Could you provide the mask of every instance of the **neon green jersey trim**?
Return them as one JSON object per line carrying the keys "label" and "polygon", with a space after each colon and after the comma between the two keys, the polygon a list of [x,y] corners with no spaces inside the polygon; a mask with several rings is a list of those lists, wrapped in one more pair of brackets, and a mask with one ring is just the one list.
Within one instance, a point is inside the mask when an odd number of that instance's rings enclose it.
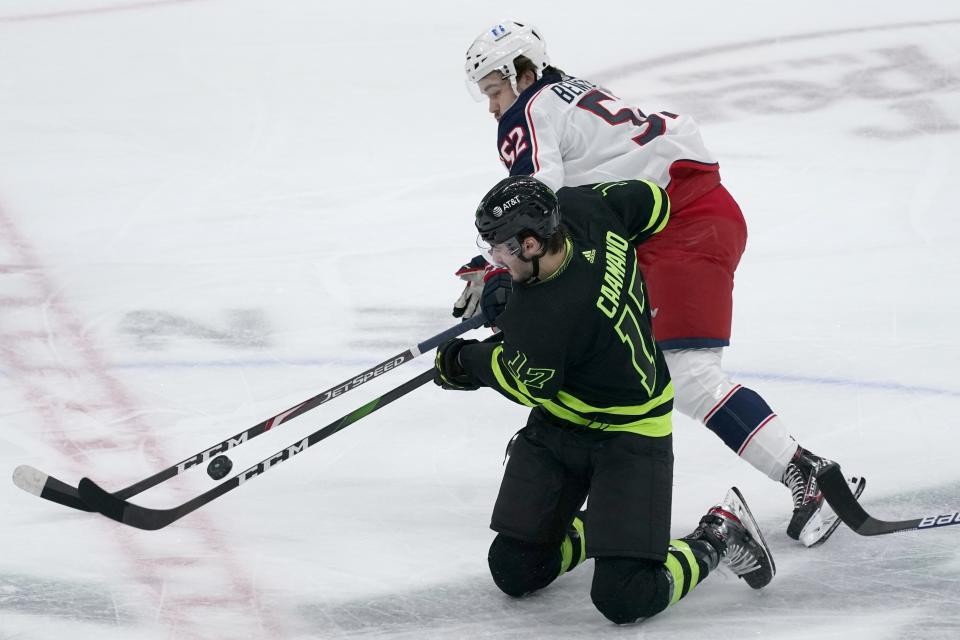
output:
{"label": "neon green jersey trim", "polygon": [[560,266],[551,274],[539,282],[547,282],[559,276],[568,266],[573,256],[573,245],[570,238],[566,238],[564,246],[565,253],[564,258]]}
{"label": "neon green jersey trim", "polygon": [[671,414],[653,417],[642,417],[638,420],[619,424],[611,424],[583,417],[582,413],[607,413],[611,415],[644,416],[652,410],[673,399],[674,393],[672,382],[668,384],[660,396],[643,405],[629,406],[595,407],[583,402],[566,392],[559,391],[556,401],[538,397],[531,393],[526,385],[500,366],[499,358],[503,351],[502,345],[497,345],[491,353],[491,368],[499,387],[518,403],[531,408],[541,406],[551,414],[561,419],[578,425],[601,430],[630,432],[651,437],[663,437],[672,434],[672,423]]}
{"label": "neon green jersey trim", "polygon": [[671,412],[661,416],[648,418],[621,424],[612,424],[588,420],[552,401],[548,401],[542,405],[544,409],[556,417],[572,423],[594,429],[608,431],[621,431],[634,433],[650,437],[663,437],[672,434],[672,419]]}
{"label": "neon green jersey trim", "polygon": [[[674,389],[671,381],[659,396],[642,405],[628,406],[595,407],[584,402],[564,391],[559,392],[555,401],[551,400],[544,403],[543,407],[554,416],[575,424],[601,430],[630,432],[651,437],[663,437],[672,434],[672,419],[669,413],[663,416],[645,417],[648,413],[674,398]],[[612,424],[586,418],[581,414],[605,414],[621,416],[639,416],[638,420],[617,424]]]}
{"label": "neon green jersey trim", "polygon": [[659,396],[642,405],[598,407],[590,405],[567,392],[561,390],[557,395],[557,400],[578,413],[602,413],[627,416],[641,416],[645,415],[655,408],[674,398],[674,388],[671,380]]}
{"label": "neon green jersey trim", "polygon": [[649,181],[642,180],[651,190],[654,201],[653,211],[649,222],[643,230],[646,231],[660,220],[660,227],[656,230],[659,231],[665,223],[669,215],[669,199],[667,202],[667,207],[665,212],[662,191],[657,185]]}
{"label": "neon green jersey trim", "polygon": [[618,186],[624,186],[628,184],[627,182],[622,181],[618,182],[605,182],[596,184],[593,188],[593,190],[600,190],[603,197],[607,197],[607,192],[611,189]]}

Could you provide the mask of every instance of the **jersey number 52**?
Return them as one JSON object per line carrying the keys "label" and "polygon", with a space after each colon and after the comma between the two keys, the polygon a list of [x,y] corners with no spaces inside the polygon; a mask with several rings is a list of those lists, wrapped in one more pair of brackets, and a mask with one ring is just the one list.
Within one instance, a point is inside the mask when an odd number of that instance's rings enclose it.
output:
{"label": "jersey number 52", "polygon": [[675,119],[678,115],[667,112],[646,116],[641,112],[625,108],[612,113],[602,102],[615,100],[615,98],[598,90],[594,89],[583,96],[578,102],[577,106],[601,118],[612,126],[628,123],[643,128],[642,132],[631,138],[637,145],[642,146],[666,132],[666,122],[663,116]]}

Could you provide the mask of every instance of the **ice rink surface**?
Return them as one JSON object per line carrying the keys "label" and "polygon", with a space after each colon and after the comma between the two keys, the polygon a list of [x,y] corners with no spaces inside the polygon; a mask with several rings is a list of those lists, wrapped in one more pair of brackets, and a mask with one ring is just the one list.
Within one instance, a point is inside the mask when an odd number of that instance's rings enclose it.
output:
{"label": "ice rink surface", "polygon": [[[74,484],[85,474],[116,490],[265,419],[453,324],[448,309],[461,288],[451,272],[475,252],[471,213],[482,194],[501,176],[493,119],[462,86],[462,54],[479,31],[505,16],[540,26],[556,66],[608,86],[649,112],[663,109],[696,115],[750,226],[750,244],[737,275],[734,337],[724,361],[739,381],[761,391],[802,444],[869,478],[863,504],[877,516],[898,519],[960,508],[959,417],[960,225],[955,197],[960,166],[960,10],[949,2],[650,3],[416,2],[5,0],[0,8],[0,469],[7,478],[18,464],[31,464]],[[715,574],[679,605],[640,625],[617,628],[595,611],[589,599],[591,562],[531,598],[511,601],[495,588],[487,572],[488,523],[507,439],[524,421],[525,411],[491,392],[445,393],[430,384],[161,531],[143,532],[41,500],[0,481],[0,639],[602,638],[949,639],[960,637],[960,527],[865,539],[843,528],[822,548],[807,550],[785,537],[790,495],[731,454],[707,429],[677,416],[674,535],[684,535],[732,483],[742,489],[771,541],[779,575],[758,593],[726,574]],[[426,356],[270,432],[234,452],[235,469],[244,469],[427,368]],[[201,470],[137,497],[149,506],[172,506],[214,485]]]}

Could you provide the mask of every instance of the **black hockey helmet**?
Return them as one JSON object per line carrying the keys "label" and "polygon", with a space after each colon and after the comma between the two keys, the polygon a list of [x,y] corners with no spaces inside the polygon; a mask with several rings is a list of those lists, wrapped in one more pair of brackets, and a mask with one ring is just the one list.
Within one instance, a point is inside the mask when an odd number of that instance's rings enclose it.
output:
{"label": "black hockey helmet", "polygon": [[560,223],[560,213],[556,194],[545,184],[534,178],[527,176],[511,176],[497,183],[483,198],[476,211],[476,227],[482,240],[490,245],[508,243],[511,251],[518,250],[522,238],[532,234],[544,241],[555,233]]}

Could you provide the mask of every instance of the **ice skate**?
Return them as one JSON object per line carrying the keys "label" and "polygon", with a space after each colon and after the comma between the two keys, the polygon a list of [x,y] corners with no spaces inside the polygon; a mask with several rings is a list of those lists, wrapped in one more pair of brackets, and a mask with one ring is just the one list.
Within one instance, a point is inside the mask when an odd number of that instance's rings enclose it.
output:
{"label": "ice skate", "polygon": [[[840,524],[840,520],[824,498],[816,481],[816,473],[830,462],[798,446],[797,452],[783,474],[782,483],[791,490],[794,505],[793,514],[787,529],[788,536],[799,541],[807,547],[815,547],[825,542]],[[865,479],[861,477],[848,477],[847,481],[853,494],[859,498],[865,487]]]}
{"label": "ice skate", "polygon": [[732,487],[721,504],[710,509],[700,521],[698,528],[684,540],[707,542],[718,552],[719,560],[725,563],[734,574],[745,580],[751,588],[760,589],[767,585],[775,575],[775,563],[756,522],[738,489]]}

